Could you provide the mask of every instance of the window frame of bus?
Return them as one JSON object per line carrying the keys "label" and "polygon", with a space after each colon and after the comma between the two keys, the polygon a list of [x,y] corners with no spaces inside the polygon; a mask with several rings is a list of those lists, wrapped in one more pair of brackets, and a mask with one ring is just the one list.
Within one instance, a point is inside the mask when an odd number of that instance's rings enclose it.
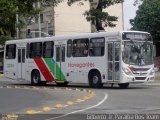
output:
{"label": "window frame of bus", "polygon": [[[93,57],[96,56],[104,56],[105,53],[105,38],[103,37],[94,37],[96,38],[92,38],[90,39],[89,48],[89,56]],[[92,45],[91,42],[93,40],[100,41],[97,39],[102,39],[104,41],[102,42],[94,42],[97,43],[102,43],[102,45],[104,45],[103,47],[98,47],[94,47],[90,45]],[[94,54],[93,55],[94,48],[100,48],[101,52],[101,54],[100,55]],[[102,49],[102,48],[103,48],[103,52]],[[97,45],[97,44],[96,43],[96,45]],[[92,51],[92,52],[91,53],[91,51]]]}
{"label": "window frame of bus", "polygon": [[[5,59],[15,59],[16,58],[16,44],[8,44],[6,45],[6,53],[5,53]],[[9,57],[8,53],[11,52],[12,53],[12,57]],[[12,48],[12,49],[7,46],[14,46],[14,48]],[[9,51],[11,49],[11,51]],[[12,50],[13,49],[13,50]],[[13,53],[14,53],[14,54]]]}
{"label": "window frame of bus", "polygon": [[[42,51],[43,45],[42,47],[42,42],[33,42],[31,44],[30,42],[30,46],[29,49],[30,47],[29,52],[29,57],[32,58],[41,58],[42,56]],[[39,43],[40,45],[40,49],[38,50],[36,50],[35,47],[32,47],[33,43],[34,44],[38,44]],[[40,55],[37,55],[37,54],[39,50]],[[35,51],[36,54],[35,55],[33,54]],[[31,52],[33,55],[34,56],[31,56]],[[32,49],[31,51],[31,46],[32,48]],[[34,48],[34,49],[33,49],[33,48]]]}
{"label": "window frame of bus", "polygon": [[30,45],[31,44],[27,43],[26,50],[26,57],[28,60],[30,53]]}
{"label": "window frame of bus", "polygon": [[67,57],[71,57],[72,55],[72,44],[73,44],[71,39],[70,38],[67,42]]}
{"label": "window frame of bus", "polygon": [[[52,58],[54,55],[54,42],[52,41],[47,41],[43,42],[43,46],[42,45],[43,51],[43,58]],[[47,46],[44,45],[45,44],[47,43],[51,43],[51,47],[50,45],[51,48],[49,49],[43,48]],[[49,56],[45,56],[45,52],[48,51],[52,52],[51,53],[51,55]]]}
{"label": "window frame of bus", "polygon": [[[74,39],[72,45],[72,56],[75,57],[86,57],[90,54],[88,52],[89,50],[89,39],[87,38],[80,38],[78,39]],[[85,45],[83,47],[83,44],[87,44]],[[79,44],[78,41],[81,41]],[[74,46],[75,43],[76,46]],[[82,49],[85,48],[86,47],[86,49]],[[85,41],[87,42],[84,42]],[[78,51],[80,52],[77,52]]]}

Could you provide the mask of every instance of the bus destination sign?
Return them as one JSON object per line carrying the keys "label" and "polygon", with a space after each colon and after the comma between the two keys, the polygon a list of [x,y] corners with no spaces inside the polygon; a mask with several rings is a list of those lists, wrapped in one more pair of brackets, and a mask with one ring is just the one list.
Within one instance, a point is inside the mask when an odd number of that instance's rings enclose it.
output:
{"label": "bus destination sign", "polygon": [[142,33],[130,32],[125,32],[123,33],[122,34],[122,39],[125,40],[133,40],[146,41],[147,40],[148,41],[152,41],[151,35],[146,33]]}

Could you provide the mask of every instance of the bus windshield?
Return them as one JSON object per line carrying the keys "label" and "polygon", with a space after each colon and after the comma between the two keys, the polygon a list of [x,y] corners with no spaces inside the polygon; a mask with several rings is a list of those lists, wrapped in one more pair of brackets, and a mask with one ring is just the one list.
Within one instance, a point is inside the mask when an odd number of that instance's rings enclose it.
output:
{"label": "bus windshield", "polygon": [[129,41],[124,41],[124,49],[122,54],[123,60],[126,64],[137,65],[149,65],[153,64],[153,44],[150,42],[142,41],[144,42],[140,41],[141,42],[131,40]]}

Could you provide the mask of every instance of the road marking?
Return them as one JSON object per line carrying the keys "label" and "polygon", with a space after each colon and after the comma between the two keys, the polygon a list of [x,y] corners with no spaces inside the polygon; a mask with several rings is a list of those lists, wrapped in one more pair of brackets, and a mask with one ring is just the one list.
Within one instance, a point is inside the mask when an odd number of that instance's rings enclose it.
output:
{"label": "road marking", "polygon": [[55,107],[58,108],[62,108],[64,106],[61,104],[56,104]]}
{"label": "road marking", "polygon": [[2,120],[4,119],[5,120],[17,120],[19,116],[20,115],[12,114],[7,114],[2,116]]}
{"label": "road marking", "polygon": [[27,112],[26,110],[26,114],[36,114],[40,112],[38,111],[32,110],[28,110]]}
{"label": "road marking", "polygon": [[90,99],[94,96],[95,96],[95,93],[91,90],[82,89],[76,88],[61,88],[51,87],[53,88],[49,87],[44,87],[28,86],[21,86],[13,85],[15,86],[11,85],[3,85],[5,86],[0,86],[0,88],[5,88],[12,89],[10,88],[17,89],[22,89],[29,90],[27,89],[32,90],[30,89],[34,90],[38,90],[42,89],[47,90],[65,90],[72,91],[70,90],[80,91],[87,92],[87,95],[83,96],[80,100],[80,98],[78,98],[75,100],[69,100],[65,103],[67,104],[60,104],[60,103],[53,106],[55,107],[50,106],[52,107],[45,106],[40,109],[40,111],[34,110],[33,109],[25,111],[26,114],[36,114],[44,112],[52,111],[53,110],[62,108],[78,104],[78,103],[86,101]]}
{"label": "road marking", "polygon": [[68,113],[67,114],[56,117],[51,118],[47,119],[44,120],[52,120],[60,118],[73,114],[84,111],[97,107],[104,103],[107,99],[108,98],[108,94],[106,93],[104,93],[104,98],[99,102],[95,105],[82,109]]}
{"label": "road marking", "polygon": [[79,103],[85,101],[81,99],[78,99],[75,101]]}
{"label": "road marking", "polygon": [[75,103],[71,101],[67,101],[67,105],[71,106],[72,105]]}
{"label": "road marking", "polygon": [[82,99],[86,100],[91,99],[87,96],[83,96],[85,97]]}
{"label": "road marking", "polygon": [[51,110],[51,108],[49,107],[44,107],[42,108],[44,112],[45,111],[46,112]]}

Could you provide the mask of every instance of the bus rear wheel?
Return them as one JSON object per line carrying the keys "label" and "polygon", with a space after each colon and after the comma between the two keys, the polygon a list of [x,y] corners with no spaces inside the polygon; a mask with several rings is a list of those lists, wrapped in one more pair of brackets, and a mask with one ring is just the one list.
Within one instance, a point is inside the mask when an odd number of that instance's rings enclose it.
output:
{"label": "bus rear wheel", "polygon": [[121,83],[119,84],[118,84],[121,89],[125,89],[128,88],[129,84],[130,83]]}
{"label": "bus rear wheel", "polygon": [[41,82],[40,74],[38,70],[34,70],[31,75],[31,84],[34,85],[39,85],[47,83],[42,81]]}
{"label": "bus rear wheel", "polygon": [[98,71],[94,71],[90,73],[89,76],[89,86],[92,88],[101,88],[103,85],[101,80],[101,76],[99,72]]}

